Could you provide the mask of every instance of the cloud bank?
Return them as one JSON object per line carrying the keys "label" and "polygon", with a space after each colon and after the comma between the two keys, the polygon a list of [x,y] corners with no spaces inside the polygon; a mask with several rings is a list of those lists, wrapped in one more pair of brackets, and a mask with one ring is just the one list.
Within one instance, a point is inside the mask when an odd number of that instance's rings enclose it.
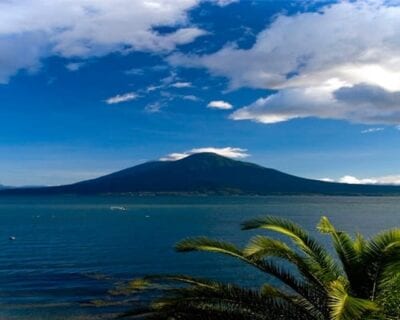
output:
{"label": "cloud bank", "polygon": [[400,175],[394,175],[378,177],[368,178],[358,178],[354,176],[348,175],[346,175],[337,180],[326,178],[320,179],[323,181],[332,182],[336,182],[352,184],[364,184],[385,185],[400,185]]}
{"label": "cloud bank", "polygon": [[230,147],[220,148],[210,147],[206,147],[204,148],[196,148],[180,153],[172,153],[160,159],[162,161],[174,161],[182,159],[193,154],[200,153],[209,152],[213,153],[230,158],[237,159],[241,159],[245,158],[249,156],[246,149]]}
{"label": "cloud bank", "polygon": [[[201,0],[104,0],[8,0],[0,2],[0,83],[7,83],[9,78],[20,70],[36,71],[40,66],[41,59],[55,55],[68,58],[72,57],[84,59],[90,57],[101,56],[114,52],[126,53],[134,50],[138,51],[165,52],[174,50],[176,46],[189,43],[207,32],[191,25],[188,16],[188,11],[192,9],[199,4]],[[160,33],[155,28],[162,26],[168,26],[173,27],[173,31],[168,33]],[[222,5],[227,1],[217,1]]]}
{"label": "cloud bank", "polygon": [[213,54],[198,56],[172,55],[169,60],[174,65],[207,68],[212,75],[229,78],[231,89],[243,87],[273,90],[271,94],[237,110],[230,116],[233,120],[250,120],[269,124],[299,118],[315,117],[325,119],[337,119],[366,124],[400,124],[400,9],[398,1],[373,0],[343,1],[323,7],[317,12],[305,12],[290,16],[280,15],[264,30],[258,34],[255,44],[249,49],[240,49],[234,44],[230,44]]}

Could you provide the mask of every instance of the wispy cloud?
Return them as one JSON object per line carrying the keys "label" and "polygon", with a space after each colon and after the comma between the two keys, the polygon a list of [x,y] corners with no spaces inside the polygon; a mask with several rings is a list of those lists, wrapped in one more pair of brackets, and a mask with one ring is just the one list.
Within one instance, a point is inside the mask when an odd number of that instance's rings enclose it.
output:
{"label": "wispy cloud", "polygon": [[400,175],[393,175],[377,177],[367,178],[360,178],[350,175],[346,175],[336,180],[329,178],[323,178],[319,180],[330,182],[337,182],[351,184],[362,184],[383,185],[400,185]]}
{"label": "wispy cloud", "polygon": [[138,97],[138,95],[132,92],[128,92],[130,93],[121,94],[108,98],[106,101],[107,104],[116,104],[125,102],[137,99]]}
{"label": "wispy cloud", "polygon": [[172,84],[169,86],[176,88],[188,88],[192,87],[192,83],[190,82],[177,82]]}
{"label": "wispy cloud", "polygon": [[164,106],[164,103],[160,102],[154,102],[156,103],[152,103],[148,104],[145,108],[145,111],[149,113],[155,113],[160,112],[161,108],[165,107]]}
{"label": "wispy cloud", "polygon": [[170,87],[179,89],[182,88],[189,88],[193,87],[193,83],[185,81],[181,81],[175,71],[171,71],[168,76],[165,77],[160,80],[158,84],[153,84],[147,87],[146,92],[153,92],[159,90],[166,89]]}
{"label": "wispy cloud", "polygon": [[222,7],[225,6],[229,5],[236,2],[239,2],[239,0],[215,0],[215,3],[218,5]]}
{"label": "wispy cloud", "polygon": [[165,86],[157,85],[151,85],[146,88],[146,92],[152,92],[163,88]]}
{"label": "wispy cloud", "polygon": [[183,152],[179,153],[172,153],[166,156],[161,158],[160,160],[165,161],[173,161],[182,159],[193,154],[200,153],[208,152],[213,153],[230,158],[237,159],[241,159],[245,158],[249,156],[246,149],[231,147],[218,148],[216,147],[205,147],[203,148],[195,148],[188,151]]}
{"label": "wispy cloud", "polygon": [[233,108],[232,104],[229,103],[221,100],[217,100],[219,101],[212,101],[209,103],[208,103],[207,107],[210,108],[225,110],[228,110]]}
{"label": "wispy cloud", "polygon": [[140,68],[134,68],[130,69],[123,72],[127,75],[142,75],[144,74],[144,70]]}
{"label": "wispy cloud", "polygon": [[183,95],[185,96],[180,96],[183,100],[196,101],[202,100],[200,98],[194,95]]}
{"label": "wispy cloud", "polygon": [[65,68],[72,72],[77,71],[82,68],[85,64],[85,62],[73,62],[66,64]]}
{"label": "wispy cloud", "polygon": [[369,128],[361,131],[362,134],[372,133],[382,131],[385,129],[381,127],[376,127],[374,128]]}
{"label": "wispy cloud", "polygon": [[130,69],[124,71],[125,74],[130,75],[135,75],[139,76],[149,72],[159,72],[167,70],[170,67],[167,65],[159,64],[161,65],[147,66],[143,66],[139,68],[138,67],[134,67]]}

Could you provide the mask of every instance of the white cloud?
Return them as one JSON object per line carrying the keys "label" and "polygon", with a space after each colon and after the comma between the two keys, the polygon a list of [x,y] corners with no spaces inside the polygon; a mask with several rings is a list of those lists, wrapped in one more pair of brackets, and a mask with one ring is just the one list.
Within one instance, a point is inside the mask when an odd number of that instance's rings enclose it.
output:
{"label": "white cloud", "polygon": [[377,127],[375,128],[369,128],[361,131],[362,134],[371,133],[382,131],[385,129],[381,127]]}
{"label": "white cloud", "polygon": [[351,184],[363,184],[384,185],[400,185],[400,175],[394,175],[378,177],[366,178],[358,178],[354,176],[348,175],[346,175],[336,180],[329,178],[324,178],[319,180],[330,182],[337,182]]}
{"label": "white cloud", "polygon": [[169,86],[176,88],[188,88],[192,87],[192,83],[190,82],[177,82],[172,84]]}
{"label": "white cloud", "polygon": [[322,178],[318,180],[320,180],[326,182],[334,182],[334,180],[330,178]]}
{"label": "white cloud", "polygon": [[222,6],[226,6],[239,1],[240,0],[215,0],[214,2],[219,6],[224,7]]}
{"label": "white cloud", "polygon": [[[22,69],[30,71],[35,70],[39,67],[42,58],[57,55],[68,58],[73,57],[85,58],[105,55],[112,52],[128,52],[133,50],[146,51],[171,51],[179,45],[186,44],[207,33],[203,30],[191,25],[187,16],[189,10],[198,5],[201,0],[104,0],[9,0],[0,2],[0,79],[0,83],[7,83],[10,77]],[[160,26],[171,26],[177,30],[166,34],[157,32],[154,28]]]}
{"label": "white cloud", "polygon": [[192,154],[208,152],[213,153],[230,158],[237,159],[241,159],[245,158],[249,156],[246,149],[230,147],[220,148],[210,147],[206,147],[204,148],[196,148],[180,153],[172,153],[160,159],[160,160],[165,161],[173,161],[182,159]]}
{"label": "white cloud", "polygon": [[148,86],[146,89],[146,92],[152,92],[163,88],[166,86],[160,85],[150,85],[152,86]]}
{"label": "white cloud", "polygon": [[77,71],[85,65],[85,63],[83,62],[72,62],[67,64],[65,65],[67,66],[65,66],[68,70],[73,72],[76,71]]}
{"label": "white cloud", "polygon": [[231,89],[246,87],[266,89],[276,91],[271,95],[260,99],[249,105],[235,111],[230,117],[235,120],[251,120],[266,123],[274,123],[297,118],[316,117],[324,119],[339,119],[368,124],[400,124],[400,6],[398,1],[372,0],[342,1],[326,6],[317,12],[305,12],[290,16],[280,15],[263,31],[258,34],[255,44],[249,49],[241,49],[232,43],[214,54],[198,56],[172,55],[169,59],[171,64],[192,67],[206,67],[213,75],[228,77]]}
{"label": "white cloud", "polygon": [[219,109],[226,110],[232,109],[233,107],[230,103],[223,101],[220,100],[216,101],[212,101],[206,106],[209,108]]}
{"label": "white cloud", "polygon": [[189,153],[171,153],[166,156],[159,159],[162,161],[174,161],[182,159],[190,155]]}
{"label": "white cloud", "polygon": [[[9,77],[16,74],[20,69],[29,72],[29,73],[37,71],[41,66],[40,59],[46,51],[46,46],[44,43],[46,40],[44,35],[40,33],[28,34],[17,34],[12,37],[3,37],[0,31],[0,84],[4,84],[8,82]],[[0,6],[0,17],[2,13],[1,10],[1,3]]]}
{"label": "white cloud", "polygon": [[151,92],[155,91],[169,87],[180,88],[188,88],[192,87],[192,83],[190,82],[179,81],[179,79],[176,73],[177,72],[171,71],[169,75],[161,79],[159,84],[156,84],[148,86],[146,90],[147,92]]}
{"label": "white cloud", "polygon": [[185,95],[180,97],[184,100],[195,101],[199,101],[200,99],[199,97],[192,95]]}
{"label": "white cloud", "polygon": [[366,178],[362,179],[357,178],[353,176],[347,175],[340,178],[338,182],[342,183],[351,184],[377,184],[378,182],[378,180]]}
{"label": "white cloud", "polygon": [[134,100],[138,98],[138,95],[132,92],[128,92],[130,93],[121,94],[108,98],[106,101],[107,104],[116,104],[129,101]]}

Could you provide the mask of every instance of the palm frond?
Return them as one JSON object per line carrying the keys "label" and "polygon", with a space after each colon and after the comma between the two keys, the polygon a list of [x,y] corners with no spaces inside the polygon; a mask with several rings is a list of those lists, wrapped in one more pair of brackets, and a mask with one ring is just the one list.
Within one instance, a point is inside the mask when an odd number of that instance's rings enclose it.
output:
{"label": "palm frond", "polygon": [[364,263],[362,257],[366,244],[364,239],[359,235],[354,241],[347,232],[337,231],[327,217],[322,217],[317,227],[317,228],[321,233],[325,233],[331,235],[335,250],[342,264],[344,272],[346,273],[353,291],[361,292],[365,292],[365,277],[362,272]]}
{"label": "palm frond", "polygon": [[372,238],[368,243],[366,247],[365,254],[367,256],[372,260],[377,260],[381,259],[386,255],[388,255],[395,251],[400,251],[400,229],[392,229],[381,233]]}
{"label": "palm frond", "polygon": [[268,284],[264,284],[261,289],[261,294],[267,296],[280,298],[285,300],[289,303],[294,305],[305,311],[305,313],[309,314],[313,319],[317,319],[324,320],[325,318],[323,311],[319,310],[317,306],[312,303],[307,299],[299,295],[291,295],[284,292]]}
{"label": "palm frond", "polygon": [[[296,305],[285,299],[283,293],[280,295],[263,293],[229,284],[223,284],[218,282],[185,276],[154,276],[153,280],[172,282],[176,282],[189,286],[185,287],[174,287],[168,291],[164,296],[152,304],[150,309],[143,309],[143,316],[147,319],[152,319],[158,316],[160,320],[164,316],[173,315],[175,318],[178,314],[186,320],[191,313],[193,315],[192,319],[198,319],[195,317],[205,316],[209,319],[258,319],[262,320],[277,319],[287,319],[290,313],[298,319],[310,320],[306,312],[302,310],[301,305]],[[139,316],[141,312],[133,312],[125,316]]]}
{"label": "palm frond", "polygon": [[[327,217],[322,217],[317,227],[318,230],[322,233],[330,234],[332,237],[336,251],[345,269],[350,266],[357,262],[359,258],[358,250],[356,250],[356,245],[352,238],[346,233],[341,231],[337,231],[331,223]],[[359,247],[361,239],[358,240],[357,246]]]}
{"label": "palm frond", "polygon": [[259,228],[274,231],[289,237],[299,249],[319,265],[319,276],[326,284],[340,276],[341,272],[335,262],[326,250],[316,240],[309,236],[309,234],[299,226],[291,221],[290,220],[277,217],[267,216],[267,217],[250,220],[242,224],[242,229],[247,230]]}
{"label": "palm frond", "polygon": [[384,287],[392,281],[392,279],[396,278],[400,270],[400,229],[392,229],[378,234],[367,243],[362,256],[363,264],[367,267],[365,272],[369,275],[372,291],[370,296],[374,299],[379,289],[378,287]]}
{"label": "palm frond", "polygon": [[180,252],[203,251],[224,254],[241,260],[265,273],[266,273],[274,277],[294,291],[302,295],[308,296],[309,288],[300,281],[290,272],[272,261],[264,261],[256,257],[246,256],[244,252],[232,244],[225,242],[204,237],[200,237],[196,238],[191,238],[183,240],[176,245],[176,250]]}
{"label": "palm frond", "polygon": [[360,298],[354,297],[349,294],[348,289],[345,283],[344,284],[342,279],[331,282],[331,289],[329,294],[330,296],[331,320],[362,320],[366,314],[380,310],[375,303],[369,300]]}
{"label": "palm frond", "polygon": [[271,257],[283,259],[295,266],[303,276],[316,285],[324,289],[324,278],[325,270],[321,269],[319,264],[312,259],[300,255],[283,242],[278,240],[263,236],[255,236],[250,241],[243,251],[244,255],[253,259],[261,259]]}
{"label": "palm frond", "polygon": [[185,239],[181,241],[176,244],[175,249],[179,252],[204,251],[220,253],[232,256],[238,258],[242,258],[242,251],[238,247],[233,244],[223,241],[216,240],[205,237],[199,237],[195,238],[191,238]]}
{"label": "palm frond", "polygon": [[231,243],[202,237],[186,239],[176,244],[176,250],[181,252],[202,251],[227,255],[246,263],[281,282],[283,286],[274,282],[265,283],[260,290],[245,288],[232,284],[180,275],[151,276],[129,282],[121,290],[122,294],[144,290],[155,290],[158,298],[150,305],[127,314],[135,319],[158,320],[218,320],[223,319],[238,320],[333,320],[400,319],[399,295],[400,271],[400,228],[382,232],[368,241],[358,233],[354,239],[345,232],[337,230],[327,218],[323,216],[317,227],[319,231],[330,235],[341,266],[336,261],[323,247],[304,230],[296,224],[288,220],[274,217],[267,217],[244,222],[243,229],[261,228],[278,233],[289,238],[293,244],[265,236],[254,236],[243,249]]}

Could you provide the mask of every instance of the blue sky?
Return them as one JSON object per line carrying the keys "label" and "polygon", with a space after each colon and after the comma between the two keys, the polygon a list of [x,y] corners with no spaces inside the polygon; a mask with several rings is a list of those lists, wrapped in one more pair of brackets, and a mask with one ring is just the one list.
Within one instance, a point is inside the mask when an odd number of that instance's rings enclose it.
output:
{"label": "blue sky", "polygon": [[146,161],[163,158],[175,159],[196,151],[209,150],[302,176],[353,182],[400,183],[400,105],[400,9],[398,1],[328,1],[136,0],[11,0],[0,3],[0,183],[10,185],[57,185],[94,177]]}

